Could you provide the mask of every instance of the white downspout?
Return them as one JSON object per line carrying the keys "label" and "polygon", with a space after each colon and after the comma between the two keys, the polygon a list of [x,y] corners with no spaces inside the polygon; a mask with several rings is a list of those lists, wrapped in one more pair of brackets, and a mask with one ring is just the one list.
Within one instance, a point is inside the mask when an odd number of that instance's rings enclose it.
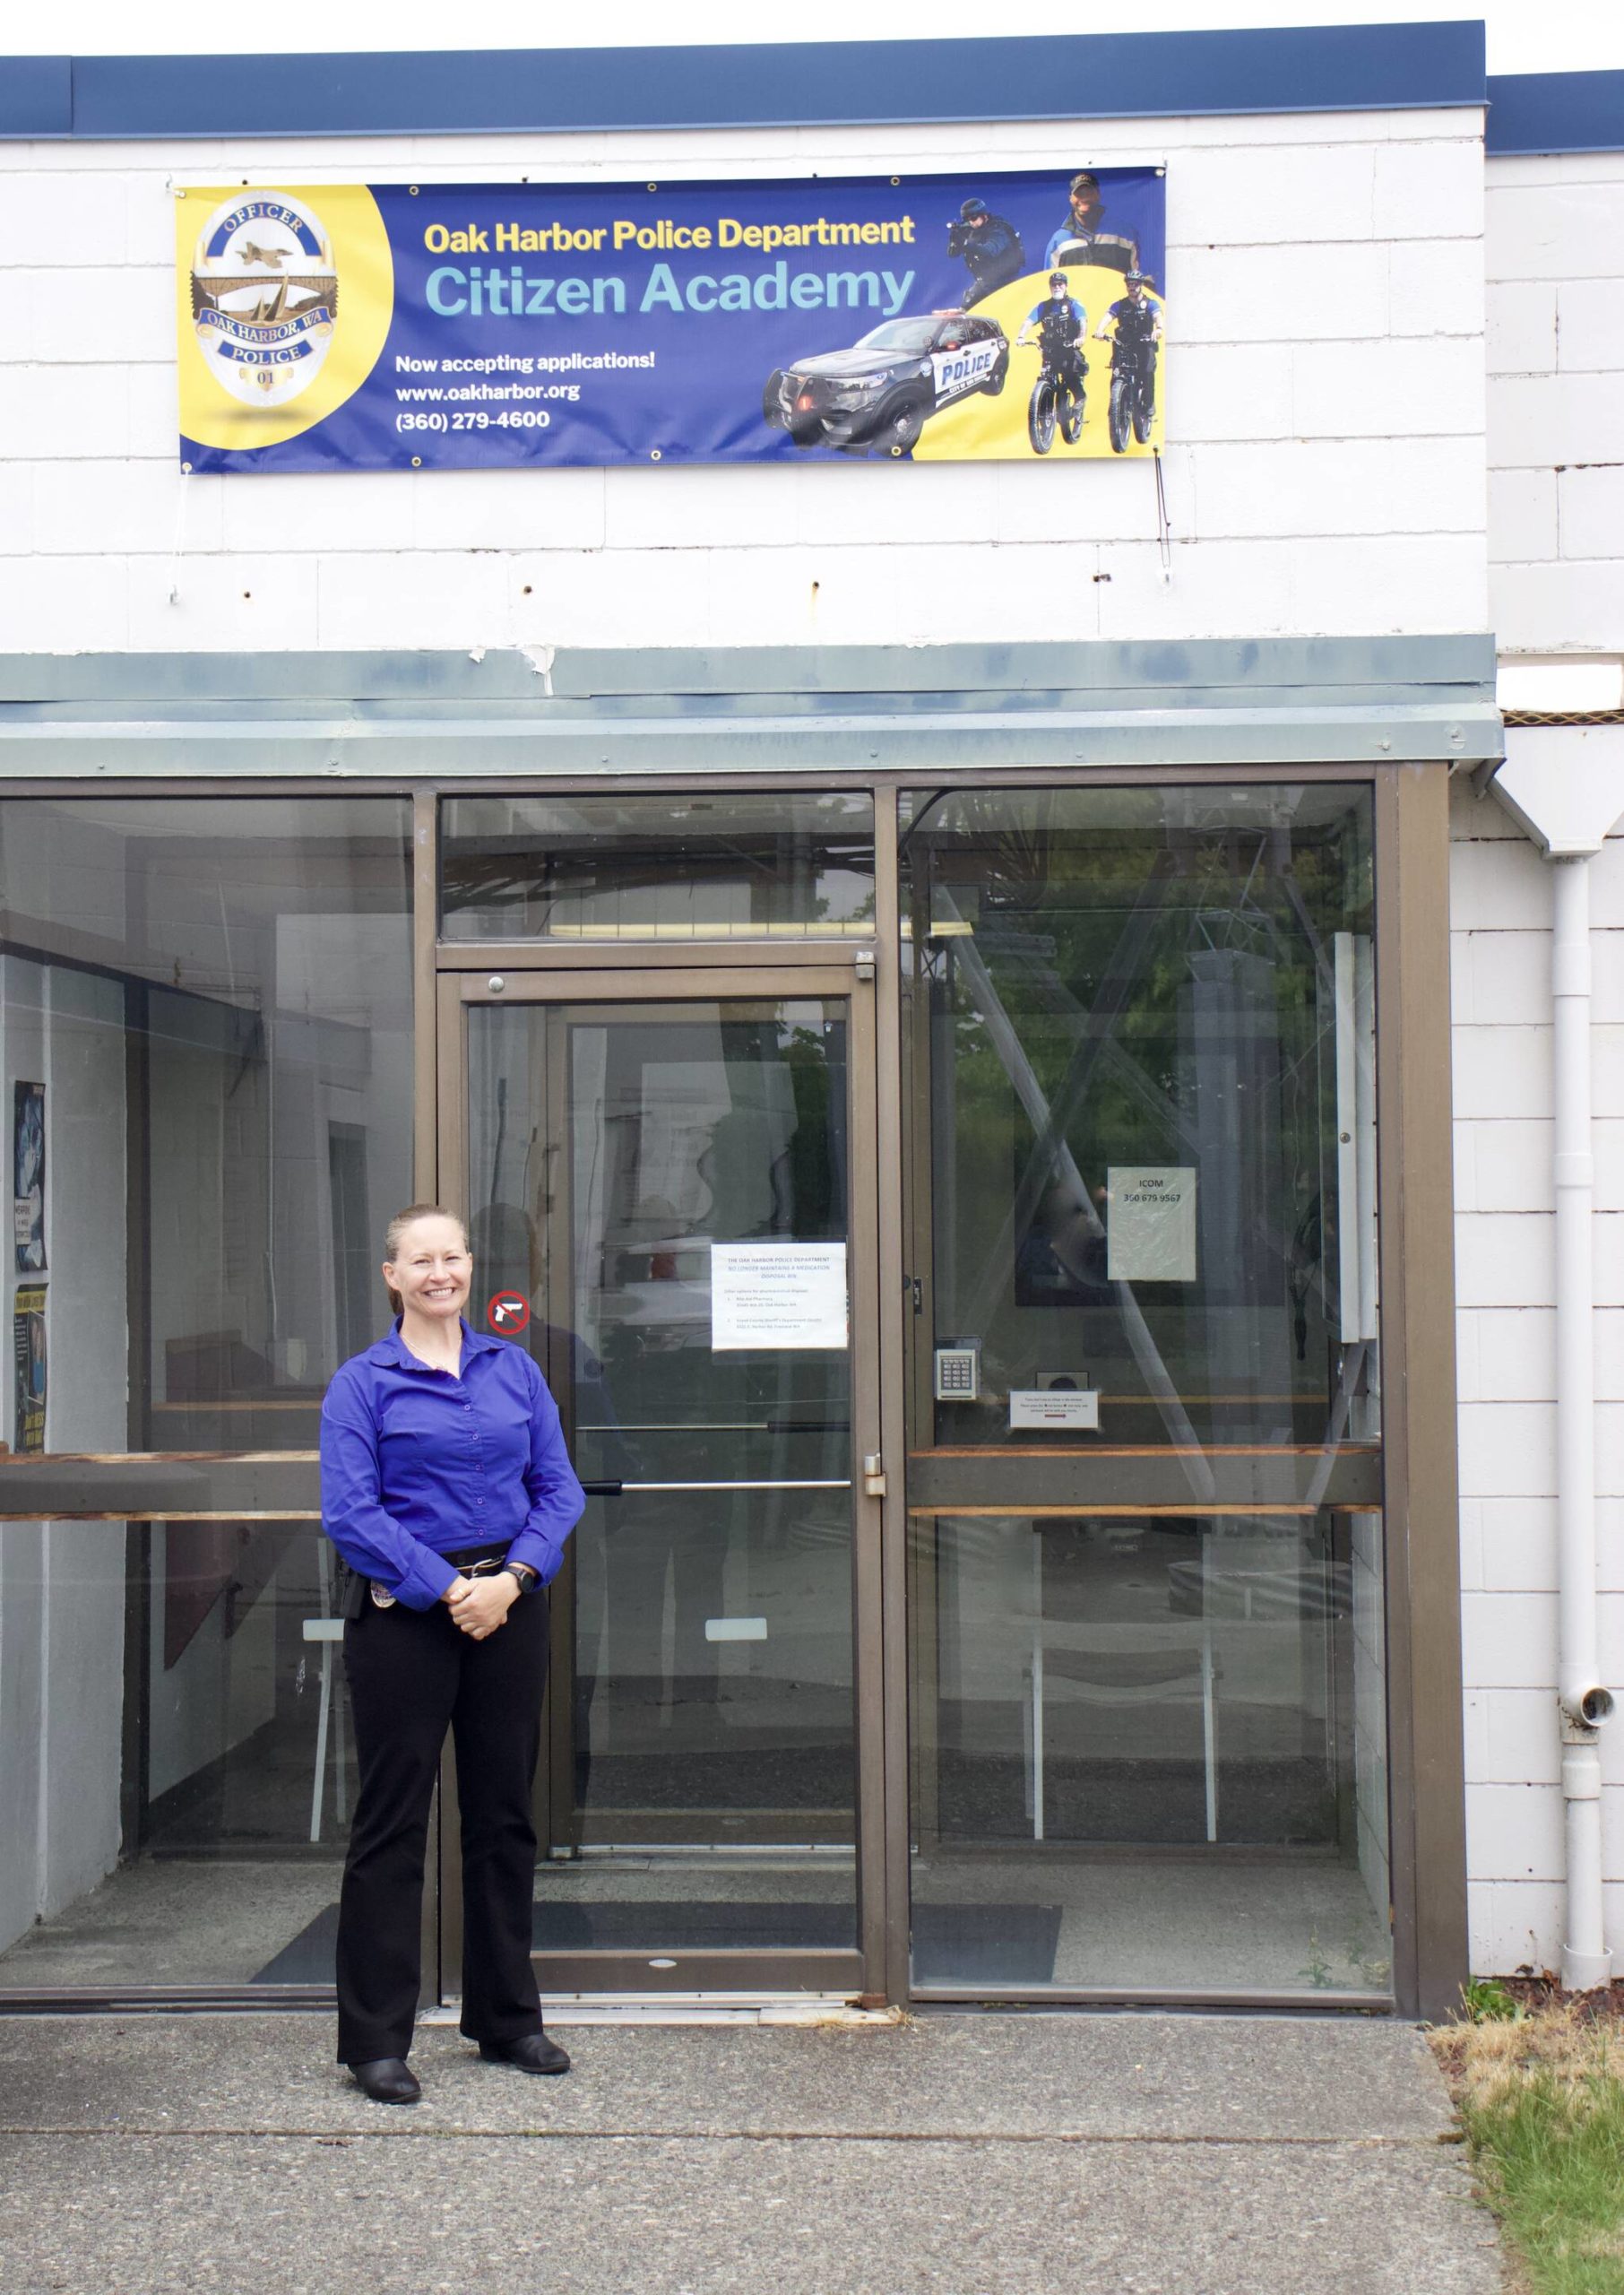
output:
{"label": "white downspout", "polygon": [[1591,1036],[1590,851],[1552,853],[1554,1173],[1556,1210],[1556,1442],[1559,1613],[1559,1682],[1566,1849],[1566,1917],[1560,1974],[1565,1988],[1583,1991],[1609,1982],[1612,1958],[1604,1942],[1600,1728],[1613,1712],[1613,1695],[1600,1681],[1597,1622]]}

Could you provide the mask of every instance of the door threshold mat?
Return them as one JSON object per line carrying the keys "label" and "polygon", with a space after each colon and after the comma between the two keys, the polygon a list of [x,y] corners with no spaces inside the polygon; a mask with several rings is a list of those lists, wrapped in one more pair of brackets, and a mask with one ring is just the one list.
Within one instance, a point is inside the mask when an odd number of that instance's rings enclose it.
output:
{"label": "door threshold mat", "polygon": [[[857,1943],[854,1909],[842,1903],[635,1901],[587,1902],[539,1901],[533,1908],[532,1948],[539,1953],[734,1951],[853,1949]],[[1051,1905],[922,1903],[913,1909],[915,1972],[920,1981],[1024,1985],[1051,1982],[1063,1910]],[[333,1980],[338,1906],[327,1905],[255,1975],[256,1985],[331,1984]]]}

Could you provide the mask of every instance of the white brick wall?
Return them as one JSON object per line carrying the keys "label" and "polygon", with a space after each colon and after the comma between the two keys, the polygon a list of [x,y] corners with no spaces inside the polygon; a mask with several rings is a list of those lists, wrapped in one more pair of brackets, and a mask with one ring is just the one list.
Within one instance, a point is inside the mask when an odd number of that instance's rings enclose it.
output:
{"label": "white brick wall", "polygon": [[1488,167],[1485,238],[1492,618],[1502,652],[1624,652],[1624,559],[1618,541],[1624,492],[1624,152],[1491,160]]}
{"label": "white brick wall", "polygon": [[[1452,879],[1461,1470],[1469,1857],[1473,1967],[1485,1971],[1559,1962],[1563,1909],[1556,1681],[1556,1584],[1550,867],[1492,801],[1456,793]],[[1624,651],[1624,153],[1490,160],[1486,200],[1489,510],[1493,622],[1500,654]],[[1612,839],[1593,864],[1597,1436],[1603,1668],[1610,1681],[1624,1681],[1624,839]],[[1602,1736],[1609,1942],[1624,1965],[1624,1735]]]}
{"label": "white brick wall", "polygon": [[[1557,1585],[1554,1453],[1554,1206],[1551,1166],[1551,869],[1496,803],[1457,785],[1452,818],[1452,981],[1455,1049],[1458,1371],[1468,1840],[1473,1964],[1482,1972],[1559,1964],[1562,1927],[1561,1806],[1556,1702]],[[1593,1078],[1596,1115],[1597,1462],[1603,1672],[1624,1681],[1624,838],[1614,838],[1592,865],[1594,902]],[[1624,1736],[1602,1734],[1609,1942],[1624,1959]]]}
{"label": "white brick wall", "polygon": [[[838,642],[1448,630],[1485,627],[1481,120],[1473,112],[963,127],[339,141],[269,146],[0,145],[0,248],[11,264],[0,341],[0,650]],[[1152,474],[1145,465],[576,471],[182,480],[176,464],[170,176],[190,182],[628,178],[998,166],[1072,169],[1081,158],[1168,165],[1171,434],[1165,470],[1175,540],[1171,584],[1161,575]]]}

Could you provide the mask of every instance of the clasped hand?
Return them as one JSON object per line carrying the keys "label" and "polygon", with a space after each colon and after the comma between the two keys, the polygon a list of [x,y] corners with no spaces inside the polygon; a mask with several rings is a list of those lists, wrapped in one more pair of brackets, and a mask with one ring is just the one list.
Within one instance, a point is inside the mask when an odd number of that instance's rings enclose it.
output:
{"label": "clasped hand", "polygon": [[459,1629],[479,1641],[485,1639],[505,1622],[508,1611],[520,1593],[516,1580],[505,1572],[474,1578],[460,1575],[443,1597]]}

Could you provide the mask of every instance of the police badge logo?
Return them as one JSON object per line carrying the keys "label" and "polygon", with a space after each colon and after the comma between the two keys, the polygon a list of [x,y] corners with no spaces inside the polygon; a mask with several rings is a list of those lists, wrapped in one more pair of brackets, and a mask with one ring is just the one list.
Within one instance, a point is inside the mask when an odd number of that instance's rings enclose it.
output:
{"label": "police badge logo", "polygon": [[192,263],[192,318],[196,342],[211,374],[235,399],[253,407],[281,407],[299,397],[315,379],[332,345],[338,302],[338,279],[330,239],[314,212],[304,202],[286,194],[246,192],[235,196],[213,211],[198,238]]}

